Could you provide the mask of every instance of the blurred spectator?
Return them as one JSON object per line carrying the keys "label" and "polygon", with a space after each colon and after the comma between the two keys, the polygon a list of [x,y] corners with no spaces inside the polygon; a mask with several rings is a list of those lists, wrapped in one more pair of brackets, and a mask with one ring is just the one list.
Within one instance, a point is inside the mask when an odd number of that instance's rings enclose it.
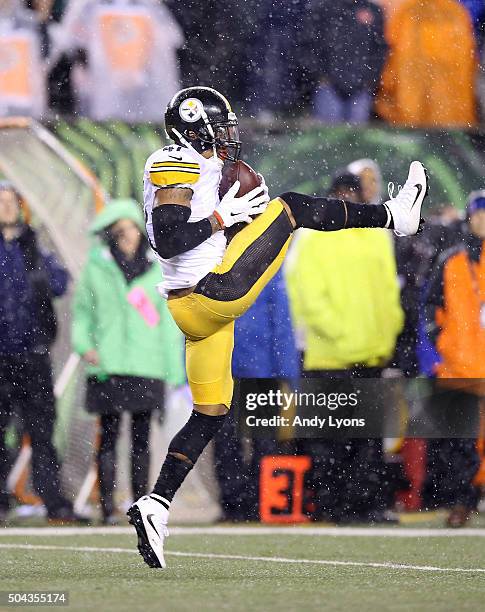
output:
{"label": "blurred spectator", "polygon": [[[304,375],[310,377],[333,378],[380,378],[383,369],[393,355],[396,339],[402,327],[403,317],[399,301],[399,290],[391,238],[388,231],[369,229],[354,229],[349,231],[321,234],[305,232],[296,245],[291,264],[288,268],[288,285],[295,322],[305,330],[306,348],[304,356]],[[381,439],[372,440],[322,441],[307,440],[302,446],[314,459],[314,472],[317,515],[339,522],[352,520],[373,521],[385,520],[384,490],[386,474]],[[330,196],[357,202],[362,201],[362,192],[358,176],[344,172],[333,179]]]}
{"label": "blurred spectator", "polygon": [[294,0],[290,2],[281,2],[277,0],[251,0],[248,16],[252,26],[252,34],[248,38],[248,77],[246,100],[251,114],[262,120],[271,119],[275,114],[287,111],[294,114],[295,104],[299,115],[300,81],[303,77],[308,58],[302,56],[302,49],[299,44],[310,35],[303,23],[303,17],[307,11],[306,0]]}
{"label": "blurred spectator", "polygon": [[[187,4],[176,0],[166,0],[165,4],[172,13],[182,29],[185,43],[178,53],[182,83],[183,87],[198,85],[210,86],[222,92],[232,102],[238,102],[239,107],[243,103],[247,81],[252,71],[248,67],[248,57],[255,53],[259,56],[262,49],[253,47],[252,36],[258,37],[264,28],[257,15],[261,0],[247,0],[243,3],[238,0],[209,0],[191,3],[189,11]],[[265,49],[268,41],[263,42]]]}
{"label": "blurred spectator", "polygon": [[311,62],[311,69],[318,86],[313,102],[315,117],[328,123],[350,122],[355,123],[362,123],[369,120],[373,101],[373,96],[378,86],[387,48],[384,37],[383,15],[380,7],[369,0],[341,0],[337,2],[329,0],[309,0],[304,32],[307,39],[306,60]]}
{"label": "blurred spectator", "polygon": [[483,40],[483,28],[485,21],[485,4],[483,0],[459,0],[467,9],[469,11],[475,31],[477,39],[478,44],[480,48]]}
{"label": "blurred spectator", "polygon": [[477,120],[475,101],[475,83],[478,64],[473,27],[467,10],[456,0],[435,0],[429,3],[418,0],[407,0],[390,16],[386,29],[386,37],[390,47],[389,55],[382,77],[382,85],[376,104],[376,110],[382,118],[392,124],[419,127],[439,126],[444,127],[468,127],[476,124]]}
{"label": "blurred spectator", "polygon": [[461,243],[463,239],[463,222],[457,209],[452,204],[443,204],[430,209],[426,215],[426,222],[421,233],[412,237],[402,237],[395,240],[396,257],[401,294],[401,302],[405,315],[405,324],[396,346],[395,364],[407,377],[430,372],[430,364],[434,363],[435,351],[423,336],[420,323],[420,307],[423,290],[431,269],[440,255],[453,246]]}
{"label": "blurred spectator", "polygon": [[45,110],[46,90],[45,68],[42,61],[40,23],[36,14],[26,9],[21,0],[5,0],[0,7],[0,56],[2,60],[0,64],[0,116],[11,115],[30,115],[36,117],[42,116]]}
{"label": "blurred spectator", "polygon": [[36,233],[28,223],[29,212],[25,203],[12,185],[4,182],[0,184],[0,300],[0,428],[0,521],[5,520],[9,506],[9,498],[6,487],[9,466],[5,438],[5,432],[12,418],[17,417],[21,419],[24,432],[29,435],[32,449],[32,479],[34,488],[45,504],[49,518],[69,521],[75,519],[71,503],[61,495],[58,458],[52,442],[56,414],[52,378],[52,371],[49,352],[56,335],[56,321],[52,298],[63,295],[67,289],[68,273],[56,260],[53,254],[43,252],[39,247]]}
{"label": "blurred spectator", "polygon": [[[410,240],[415,246],[416,256],[414,273],[417,279],[417,285],[422,288],[428,279],[431,271],[440,255],[452,247],[463,243],[468,230],[460,211],[453,204],[445,203],[432,207],[427,211],[425,224],[422,231]],[[405,236],[404,244],[408,241]]]}
{"label": "blurred spectator", "polygon": [[[299,360],[295,345],[284,279],[282,273],[278,272],[269,284],[265,287],[252,307],[241,317],[237,320],[235,329],[236,339],[233,357],[233,374],[235,379],[250,378],[295,379],[299,374]],[[223,520],[258,520],[259,464],[263,454],[277,454],[277,443],[270,440],[253,440],[251,460],[248,464],[244,459],[244,445],[237,431],[237,406],[233,406],[222,429],[215,438],[215,468],[220,490],[221,503],[223,511]],[[237,392],[235,398],[237,403]]]}
{"label": "blurred spectator", "polygon": [[255,303],[238,321],[236,325],[236,349],[233,356],[233,371],[236,378],[283,378],[288,379],[295,378],[299,375],[298,357],[296,353],[285,281],[282,273],[278,272],[267,287],[263,290]]}
{"label": "blurred spectator", "polygon": [[97,217],[92,227],[92,233],[100,239],[92,248],[75,295],[72,338],[75,351],[82,355],[88,366],[87,399],[87,411],[101,415],[101,437],[98,453],[98,468],[103,521],[110,524],[115,523],[114,489],[116,481],[116,446],[123,410],[131,413],[132,453],[131,458],[131,482],[134,499],[147,493],[150,455],[148,439],[152,410],[163,408],[164,382],[181,385],[184,381],[182,337],[169,315],[166,305],[157,292],[156,285],[161,280],[159,266],[150,256],[149,245],[143,233],[144,223],[142,212],[133,200],[114,200]]}
{"label": "blurred spectator", "polygon": [[78,0],[68,5],[55,46],[54,58],[58,58],[61,53],[67,53],[77,68],[73,75],[75,96],[81,100],[81,109],[97,120],[116,119],[135,122],[140,121],[159,121],[164,107],[180,86],[180,81],[176,52],[184,42],[180,28],[165,5],[153,0]]}
{"label": "blurred spectator", "polygon": [[[288,288],[296,321],[303,324],[307,331],[304,370],[335,370],[348,369],[358,365],[372,368],[385,366],[393,351],[396,338],[402,326],[403,316],[399,301],[399,290],[392,241],[388,231],[371,229],[355,229],[342,232],[332,232],[321,234],[311,231],[303,233],[296,244],[291,267],[288,271]],[[330,195],[360,202],[362,197],[359,178],[350,174],[343,174],[334,178]]]}
{"label": "blurred spectator", "polygon": [[360,180],[362,193],[362,202],[366,204],[382,204],[382,177],[379,165],[374,160],[368,159],[360,159],[353,162],[347,166],[347,170],[351,173],[358,176]]}
{"label": "blurred spectator", "polygon": [[408,1],[406,0],[374,0],[376,4],[378,4],[382,9],[384,13],[386,21],[402,4]]}
{"label": "blurred spectator", "polygon": [[[436,348],[439,360],[435,365],[434,372],[436,376],[435,393],[430,400],[432,406],[443,407],[445,403],[450,406],[466,407],[478,413],[479,398],[485,396],[485,272],[485,191],[470,194],[467,210],[468,230],[463,244],[448,250],[438,259],[427,287],[425,302],[426,332]],[[429,440],[428,445],[428,461],[430,469],[423,493],[426,504],[443,501],[453,506],[448,522],[451,527],[458,527],[464,524],[475,506],[477,493],[472,484],[473,478],[478,469],[479,461],[475,439]],[[464,379],[475,379],[467,384]]]}
{"label": "blurred spectator", "polygon": [[65,6],[68,0],[24,0],[25,7],[34,12],[41,43],[41,54],[44,58],[49,56],[51,48],[51,33],[50,29],[52,25],[60,20]]}

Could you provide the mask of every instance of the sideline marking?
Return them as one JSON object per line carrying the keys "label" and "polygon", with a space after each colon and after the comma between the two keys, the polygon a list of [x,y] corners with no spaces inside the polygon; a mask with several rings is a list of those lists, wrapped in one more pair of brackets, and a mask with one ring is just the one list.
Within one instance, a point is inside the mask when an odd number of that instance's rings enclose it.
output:
{"label": "sideline marking", "polygon": [[[173,556],[212,559],[266,562],[288,564],[305,564],[331,566],[383,568],[388,569],[450,573],[485,573],[485,569],[479,568],[447,568],[431,566],[419,566],[386,562],[368,562],[310,559],[296,559],[280,557],[270,557],[204,553],[172,551],[166,551],[165,554]],[[139,554],[135,550],[124,548],[108,548],[42,545],[28,545],[4,544],[0,543],[0,549],[65,551],[78,552],[93,552]]]}
{"label": "sideline marking", "polygon": [[[372,527],[327,527],[323,526],[315,527],[237,526],[197,527],[175,526],[169,528],[171,534],[179,536],[186,535],[252,535],[277,535],[352,537],[356,536],[373,537],[402,537],[406,538],[441,537],[485,537],[485,528],[439,529],[387,527],[380,528]],[[8,527],[0,529],[0,536],[45,536],[49,537],[83,535],[135,535],[135,530],[130,527]]]}

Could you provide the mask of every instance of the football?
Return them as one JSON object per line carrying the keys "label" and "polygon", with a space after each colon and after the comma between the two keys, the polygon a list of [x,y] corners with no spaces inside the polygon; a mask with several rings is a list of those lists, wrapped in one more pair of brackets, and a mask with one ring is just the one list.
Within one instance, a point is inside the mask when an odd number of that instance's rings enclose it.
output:
{"label": "football", "polygon": [[[222,172],[222,176],[219,187],[219,195],[221,199],[228,191],[235,181],[240,180],[240,187],[236,195],[241,196],[249,192],[261,184],[261,178],[245,161],[239,160],[235,162],[226,162]],[[247,225],[246,223],[237,223],[224,231],[227,242],[229,243],[235,235]]]}
{"label": "football", "polygon": [[240,180],[240,187],[236,196],[242,196],[261,184],[261,179],[255,171],[245,162],[241,160],[234,162],[226,162],[222,172],[222,176],[219,187],[219,195],[221,199],[224,196],[235,181]]}

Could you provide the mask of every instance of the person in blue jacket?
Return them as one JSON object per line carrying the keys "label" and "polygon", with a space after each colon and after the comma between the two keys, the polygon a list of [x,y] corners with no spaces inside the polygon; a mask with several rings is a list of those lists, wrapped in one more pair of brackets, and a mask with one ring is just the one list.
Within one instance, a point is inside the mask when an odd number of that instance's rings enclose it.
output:
{"label": "person in blue jacket", "polygon": [[296,378],[299,374],[299,359],[296,348],[284,278],[280,270],[273,279],[265,288],[256,302],[236,323],[235,338],[235,347],[232,364],[234,378]]}
{"label": "person in blue jacket", "polygon": [[67,289],[69,277],[67,271],[56,260],[53,254],[44,252],[39,246],[36,233],[28,222],[28,208],[18,192],[10,183],[0,182],[0,426],[0,523],[7,518],[10,502],[6,487],[9,465],[9,457],[5,442],[6,430],[13,416],[21,418],[24,431],[29,434],[32,448],[32,478],[35,491],[42,499],[47,509],[48,519],[72,522],[78,518],[73,511],[72,505],[61,493],[58,460],[52,439],[56,414],[53,388],[50,349],[56,334],[56,319],[52,299],[63,295]]}
{"label": "person in blue jacket", "polygon": [[[234,379],[252,378],[297,379],[300,373],[300,360],[296,346],[283,273],[279,271],[263,291],[250,309],[236,321],[235,334],[235,345],[232,364]],[[241,440],[237,433],[236,410],[231,410],[223,427],[215,438],[215,468],[220,490],[220,500],[223,513],[221,519],[229,521],[254,520],[258,518],[258,469],[260,457],[265,454],[272,454],[276,452],[276,442],[269,440],[253,440],[252,459],[248,465],[244,460]]]}

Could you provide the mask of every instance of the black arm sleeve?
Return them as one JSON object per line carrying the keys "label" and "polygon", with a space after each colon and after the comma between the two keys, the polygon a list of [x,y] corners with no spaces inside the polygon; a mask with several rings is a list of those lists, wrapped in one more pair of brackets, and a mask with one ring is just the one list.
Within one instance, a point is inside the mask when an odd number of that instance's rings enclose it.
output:
{"label": "black arm sleeve", "polygon": [[168,259],[188,251],[202,243],[212,235],[212,227],[208,218],[192,223],[188,223],[191,212],[189,207],[173,204],[159,206],[154,209],[152,215],[152,223],[156,250],[163,259]]}

